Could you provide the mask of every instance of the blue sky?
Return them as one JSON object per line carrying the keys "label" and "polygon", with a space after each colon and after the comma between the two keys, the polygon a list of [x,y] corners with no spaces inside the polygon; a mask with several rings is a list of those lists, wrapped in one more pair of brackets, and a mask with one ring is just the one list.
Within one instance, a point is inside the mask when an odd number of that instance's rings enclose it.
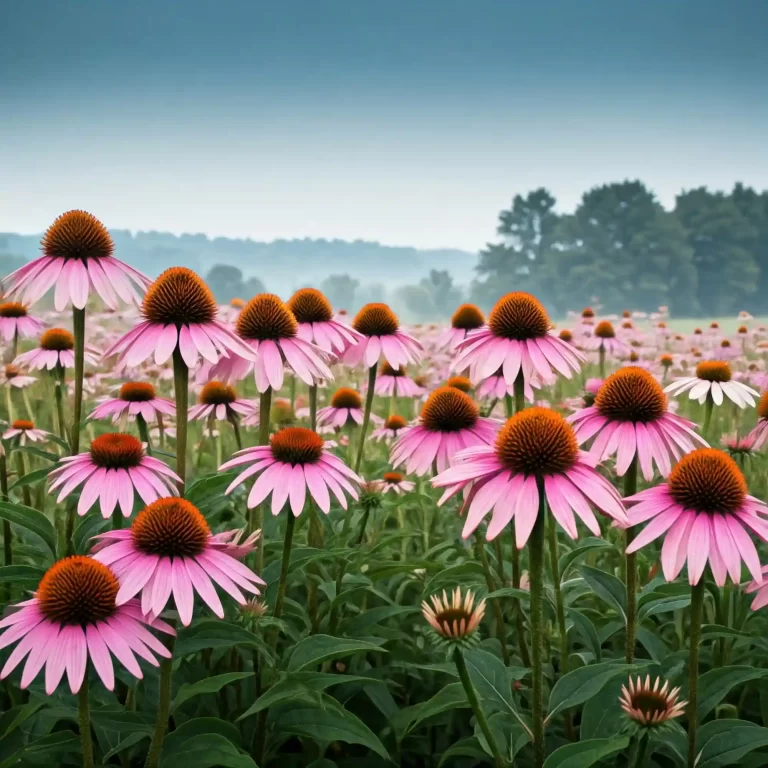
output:
{"label": "blue sky", "polygon": [[112,227],[204,232],[214,236],[359,238],[424,247],[478,248],[494,236],[497,212],[516,194],[544,184],[553,191],[562,210],[572,210],[584,189],[604,181],[640,177],[669,205],[679,189],[702,185],[727,189],[737,180],[768,188],[768,107],[763,76],[768,69],[768,3],[762,1],[648,0],[435,1],[241,0],[26,0],[0,4],[0,231],[39,232],[63,209],[88,208]]}

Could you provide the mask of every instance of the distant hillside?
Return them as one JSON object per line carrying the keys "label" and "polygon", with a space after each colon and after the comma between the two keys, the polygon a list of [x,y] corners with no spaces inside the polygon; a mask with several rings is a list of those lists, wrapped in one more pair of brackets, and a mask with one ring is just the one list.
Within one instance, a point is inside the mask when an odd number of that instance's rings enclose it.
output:
{"label": "distant hillside", "polygon": [[[126,230],[112,230],[117,256],[150,276],[155,276],[168,266],[183,265],[205,274],[215,264],[230,264],[238,267],[246,277],[258,277],[268,290],[285,295],[304,285],[318,285],[331,274],[348,274],[362,284],[383,283],[389,288],[416,283],[433,269],[448,270],[456,283],[467,284],[472,280],[478,254],[453,249],[421,250],[415,248],[385,246],[376,242],[308,239],[259,242],[248,239],[217,238],[211,239],[202,234],[185,234],[178,236],[169,233],[152,231],[133,234]],[[0,251],[30,260],[39,254],[40,236],[0,233]]]}

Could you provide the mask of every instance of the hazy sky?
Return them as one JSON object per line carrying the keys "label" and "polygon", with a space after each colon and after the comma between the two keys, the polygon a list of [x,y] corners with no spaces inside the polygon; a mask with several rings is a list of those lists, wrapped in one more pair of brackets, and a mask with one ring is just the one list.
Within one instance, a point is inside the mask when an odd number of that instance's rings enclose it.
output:
{"label": "hazy sky", "polygon": [[516,194],[543,184],[553,191],[562,210],[572,209],[584,189],[605,181],[640,176],[668,206],[681,188],[702,185],[728,189],[735,180],[768,188],[767,2],[763,0],[496,0],[271,0],[8,0],[0,3],[0,231],[39,232],[59,213],[74,206],[89,209],[112,227],[188,231],[271,240],[278,237],[362,238],[397,244],[475,249],[494,236],[497,212]]}

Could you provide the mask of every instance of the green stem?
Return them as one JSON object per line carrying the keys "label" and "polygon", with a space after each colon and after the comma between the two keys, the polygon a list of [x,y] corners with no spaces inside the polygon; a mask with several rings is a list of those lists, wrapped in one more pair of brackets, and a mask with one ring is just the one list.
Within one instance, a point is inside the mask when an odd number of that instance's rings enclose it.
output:
{"label": "green stem", "polygon": [[70,443],[72,455],[76,455],[79,451],[82,414],[84,367],[85,327],[85,309],[78,309],[73,307],[73,325],[75,365],[74,370],[75,381],[72,431]]}
{"label": "green stem", "polygon": [[[13,534],[9,520],[3,520],[4,565],[8,566],[13,564]],[[1,443],[0,445],[0,492],[3,501],[9,501],[8,486],[8,478],[6,453]],[[9,600],[11,595],[11,586],[8,582],[4,589],[5,600]]]}
{"label": "green stem", "polygon": [[[482,566],[487,588],[489,593],[495,591],[497,587],[492,575],[483,536],[479,527],[475,531],[475,553]],[[507,642],[507,632],[503,614],[500,603],[498,599],[494,599],[492,602],[495,619],[497,635],[501,648],[505,666],[509,666],[510,660],[509,652]]]}
{"label": "green stem", "polygon": [[688,768],[694,768],[696,761],[696,741],[698,725],[698,691],[699,669],[699,652],[705,588],[705,583],[703,574],[698,583],[691,588],[690,623],[689,638],[690,642],[689,653],[689,692],[687,709],[688,713]]}
{"label": "green stem", "polygon": [[[513,415],[515,411],[513,399],[510,394],[506,394],[504,398],[505,412],[505,417],[508,419]],[[489,413],[490,416],[490,410]]]}
{"label": "green stem", "polygon": [[[513,608],[515,612],[515,625],[519,651],[521,660],[524,667],[531,668],[531,663],[530,655],[525,638],[525,631],[521,601],[515,597],[513,604]],[[516,589],[520,589],[521,580],[520,553],[515,544],[513,531],[512,552],[512,586]]]}
{"label": "green stem", "polygon": [[460,647],[456,646],[453,655],[454,661],[461,681],[476,720],[490,748],[496,768],[505,768],[506,763],[499,749],[481,706],[475,689],[472,682]]}
{"label": "green stem", "polygon": [[705,412],[702,430],[702,435],[704,439],[709,440],[709,434],[714,408],[714,402],[710,392],[708,394],[705,403]]}
{"label": "green stem", "polygon": [[243,447],[242,442],[241,433],[240,433],[238,416],[233,412],[228,414],[227,418],[232,427],[235,439],[235,442],[238,450],[242,450]]}
{"label": "green stem", "polygon": [[605,378],[605,349],[602,343],[599,349],[599,370],[600,378],[603,379]]}
{"label": "green stem", "polygon": [[64,369],[60,366],[56,366],[53,373],[54,379],[54,397],[55,401],[59,435],[66,443],[69,443],[64,417],[63,393],[64,389]]}
{"label": "green stem", "polygon": [[290,392],[290,408],[292,414],[295,410],[297,378],[296,375],[291,376],[289,392]]}
{"label": "green stem", "polygon": [[389,414],[389,418],[396,414],[397,396],[397,380],[395,377],[393,388],[393,392],[390,401]]}
{"label": "green stem", "polygon": [[94,759],[90,717],[89,700],[89,693],[88,678],[86,673],[78,693],[78,720],[82,750],[83,768],[94,768]]}
{"label": "green stem", "polygon": [[296,518],[293,513],[289,510],[287,516],[280,575],[278,591],[275,604],[274,615],[275,618],[280,618],[284,604],[291,551]]}
{"label": "green stem", "polygon": [[8,414],[8,423],[10,427],[15,419],[11,390],[12,388],[10,384],[6,384],[6,403]]}
{"label": "green stem", "polygon": [[170,638],[168,648],[171,653],[171,658],[161,658],[160,665],[159,698],[156,723],[146,761],[145,768],[158,768],[164,738],[167,728],[170,710],[173,657],[175,646],[175,635]]}
{"label": "green stem", "polygon": [[[23,451],[17,450],[15,451],[16,459],[16,465],[18,477],[20,481],[27,473],[25,460]],[[22,486],[22,496],[24,505],[28,507],[32,507],[31,491],[30,486],[27,484]]]}
{"label": "green stem", "polygon": [[176,419],[177,423],[176,430],[176,471],[181,480],[179,487],[179,495],[183,496],[185,491],[186,475],[187,441],[188,409],[188,368],[181,355],[178,345],[173,353],[174,385],[174,391],[176,406]]}
{"label": "green stem", "polygon": [[317,423],[317,402],[318,388],[316,384],[309,387],[309,402],[310,424],[310,429],[315,432]]}
{"label": "green stem", "polygon": [[368,388],[366,398],[363,424],[361,430],[359,447],[354,469],[355,473],[358,474],[361,466],[365,448],[367,431],[369,426],[370,418],[374,396],[374,391],[377,372],[377,365],[372,365],[369,370],[368,381]]}
{"label": "green stem", "polygon": [[156,414],[157,418],[158,432],[159,446],[161,450],[164,449],[165,441],[165,432],[163,419],[161,414],[159,412]]}
{"label": "green stem", "polygon": [[142,442],[146,444],[147,455],[152,456],[152,449],[147,422],[141,414],[137,414],[136,418],[139,435]]}
{"label": "green stem", "polygon": [[[272,400],[272,388],[268,387],[264,392],[260,393],[259,445],[268,445],[270,437],[270,424]],[[264,512],[260,504],[250,510],[249,521],[251,531],[263,530]],[[264,538],[262,534],[256,541],[255,554],[255,571],[260,574],[263,570],[264,558]]]}
{"label": "green stem", "polygon": [[364,540],[365,536],[365,532],[370,514],[370,507],[365,506],[364,510],[363,515],[361,519],[358,533],[355,545],[356,547],[360,547]]}
{"label": "green stem", "polygon": [[[636,534],[628,527],[625,531],[625,557],[627,604],[626,648],[625,657],[627,664],[633,664],[636,636],[637,604],[637,566],[635,554],[626,554],[626,550],[632,542]],[[624,498],[635,495],[637,487],[637,456],[634,457],[624,477]]]}
{"label": "green stem", "polygon": [[514,383],[514,397],[515,413],[521,412],[525,407],[525,384],[524,377],[521,370],[517,376]]}
{"label": "green stem", "polygon": [[634,741],[630,757],[629,768],[645,768],[651,753],[649,749],[650,744],[650,740],[647,735],[641,733]]}
{"label": "green stem", "polygon": [[544,543],[546,512],[546,504],[543,483],[539,480],[539,507],[536,519],[528,541],[530,569],[530,616],[532,659],[532,722],[534,757],[534,768],[542,768],[544,759],[543,666],[543,652],[544,630],[543,606],[544,550]]}

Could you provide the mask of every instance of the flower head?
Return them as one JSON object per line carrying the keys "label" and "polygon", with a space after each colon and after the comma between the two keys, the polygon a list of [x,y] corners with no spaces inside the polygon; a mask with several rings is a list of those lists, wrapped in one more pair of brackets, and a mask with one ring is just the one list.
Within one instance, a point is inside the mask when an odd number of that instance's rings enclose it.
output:
{"label": "flower head", "polygon": [[322,426],[329,426],[340,428],[348,424],[362,425],[363,421],[362,404],[360,394],[352,388],[341,387],[332,395],[330,405],[317,411],[317,423]]}
{"label": "flower head", "polygon": [[430,601],[422,601],[422,613],[425,619],[441,638],[451,641],[464,641],[470,639],[477,629],[485,613],[486,603],[483,599],[475,606],[475,594],[468,590],[463,594],[460,587],[456,587],[450,597],[443,590],[442,597],[438,594],[431,596]]}
{"label": "flower head", "polygon": [[125,412],[131,417],[142,416],[146,422],[150,422],[164,415],[172,418],[175,414],[175,404],[171,401],[157,396],[154,386],[148,382],[126,382],[121,385],[117,398],[107,398],[92,411],[88,419],[102,419],[111,417],[114,424]]}
{"label": "flower head", "polygon": [[470,331],[480,328],[485,324],[485,318],[482,312],[476,305],[467,303],[458,307],[451,319],[451,326],[442,333],[438,340],[438,345],[449,349],[453,349],[457,343],[463,340]]}
{"label": "flower head", "polygon": [[298,324],[297,335],[308,342],[312,342],[325,352],[331,354],[341,355],[351,346],[357,343],[361,337],[356,331],[345,324],[334,318],[333,311],[330,303],[321,291],[313,288],[303,288],[296,291],[287,304],[288,308],[293,314]]}
{"label": "flower head", "polygon": [[634,681],[630,675],[628,686],[622,685],[622,693],[619,699],[621,707],[629,719],[644,727],[656,727],[661,726],[682,715],[687,702],[678,700],[680,690],[678,686],[671,690],[668,680],[661,684],[661,678],[658,677],[652,682],[649,674],[644,682],[639,675]]}
{"label": "flower head", "polygon": [[25,305],[19,302],[2,302],[0,306],[0,336],[7,342],[11,341],[15,336],[22,337],[33,337],[38,335],[43,327],[42,322],[36,318],[29,316]]}
{"label": "flower head", "polygon": [[375,429],[371,434],[372,438],[378,440],[396,440],[401,433],[409,428],[405,418],[397,414],[393,414],[386,419],[382,427]]}
{"label": "flower head", "polygon": [[406,481],[402,473],[391,471],[393,472],[385,472],[382,477],[383,487],[383,492],[392,492],[398,495],[410,492],[414,489],[415,485],[412,481]]}
{"label": "flower head", "polygon": [[675,580],[687,559],[689,582],[696,585],[702,576],[705,565],[709,561],[716,583],[721,587],[729,574],[734,583],[739,583],[742,559],[755,579],[761,580],[759,558],[748,531],[768,542],[768,524],[763,517],[768,511],[768,506],[748,494],[746,482],[741,471],[732,458],[722,451],[708,448],[699,448],[683,457],[673,469],[666,484],[647,489],[627,499],[632,506],[629,512],[630,526],[651,521],[626,550],[630,555],[665,534],[661,555],[662,568],[667,581]]}
{"label": "flower head", "polygon": [[753,446],[754,450],[760,450],[765,444],[768,439],[768,391],[764,391],[760,397],[757,408],[758,423],[749,435],[754,441]]}
{"label": "flower head", "polygon": [[0,368],[0,385],[8,385],[18,388],[22,388],[34,383],[37,379],[34,377],[23,374],[22,370],[19,366],[12,364],[7,364]]}
{"label": "flower head", "polygon": [[420,396],[424,393],[424,389],[415,382],[414,380],[407,376],[405,366],[394,368],[385,360],[380,366],[375,385],[375,394],[382,396],[391,396],[414,397]]}
{"label": "flower head", "polygon": [[66,670],[71,691],[76,694],[84,681],[89,658],[106,688],[113,691],[115,679],[110,652],[135,677],[141,679],[143,675],[136,655],[158,667],[156,656],[170,658],[170,652],[147,630],[147,626],[174,635],[174,630],[164,622],[144,618],[136,600],[117,605],[118,580],[109,568],[90,557],[72,556],[59,561],[46,571],[33,598],[17,605],[17,610],[0,620],[0,649],[19,641],[0,673],[3,680],[26,658],[20,686],[25,689],[45,666],[45,690],[50,695],[56,690]]}
{"label": "flower head", "polygon": [[353,320],[352,326],[361,336],[356,345],[348,350],[344,356],[344,362],[353,367],[361,363],[367,368],[374,367],[382,356],[395,369],[412,362],[418,362],[422,352],[422,345],[413,337],[402,331],[397,317],[387,304],[380,303],[370,303],[361,308]]}
{"label": "flower head", "polygon": [[119,575],[120,585],[115,596],[116,604],[121,605],[140,595],[142,614],[155,617],[161,614],[172,595],[182,622],[186,627],[192,621],[195,591],[216,615],[223,619],[224,609],[214,588],[216,584],[242,605],[247,601],[241,590],[257,595],[264,581],[239,561],[251,551],[259,531],[240,544],[240,531],[232,531],[213,535],[205,518],[193,504],[181,498],[170,497],[156,500],[139,513],[129,529],[112,531],[97,536],[94,559],[112,568]]}
{"label": "flower head", "polygon": [[216,380],[211,380],[203,386],[198,398],[198,404],[189,409],[189,415],[190,419],[201,419],[212,417],[220,420],[233,418],[237,415],[248,416],[258,408],[257,402],[251,400],[239,399],[235,390],[232,386]]}
{"label": "flower head", "polygon": [[16,420],[11,424],[10,428],[3,433],[2,438],[6,440],[18,437],[21,445],[25,445],[28,440],[32,442],[44,441],[48,437],[50,433],[44,430],[35,428],[34,422],[27,420]]}
{"label": "flower head", "polygon": [[469,378],[462,376],[454,376],[447,379],[446,386],[452,387],[468,394],[472,388],[472,384]]}
{"label": "flower head", "polygon": [[725,396],[741,408],[756,405],[752,396],[758,396],[757,392],[741,382],[732,380],[732,373],[730,365],[724,361],[703,361],[697,364],[694,377],[681,377],[666,387],[664,391],[676,396],[688,391],[690,400],[698,400],[702,405],[709,396],[716,405],[722,405]]}
{"label": "flower head", "polygon": [[574,512],[595,536],[600,536],[600,527],[591,509],[590,503],[621,524],[628,522],[621,500],[613,486],[594,469],[594,460],[579,450],[575,434],[568,423],[555,411],[538,406],[521,411],[510,418],[498,434],[494,445],[482,445],[462,451],[455,457],[457,463],[433,479],[433,486],[447,488],[438,505],[468,487],[470,491],[465,506],[468,511],[462,535],[467,538],[489,513],[493,512],[487,531],[487,539],[494,539],[514,517],[517,545],[520,549],[525,545],[539,513],[540,493],[544,494],[555,519],[572,539],[577,537]]}
{"label": "flower head", "polygon": [[[16,357],[14,364],[40,370],[44,369],[51,370],[58,368],[73,368],[75,363],[74,352],[74,337],[68,330],[60,328],[53,328],[44,332],[39,339],[39,347],[23,353]],[[84,358],[87,363],[95,365],[97,361],[93,355],[86,349],[84,353]]]}

